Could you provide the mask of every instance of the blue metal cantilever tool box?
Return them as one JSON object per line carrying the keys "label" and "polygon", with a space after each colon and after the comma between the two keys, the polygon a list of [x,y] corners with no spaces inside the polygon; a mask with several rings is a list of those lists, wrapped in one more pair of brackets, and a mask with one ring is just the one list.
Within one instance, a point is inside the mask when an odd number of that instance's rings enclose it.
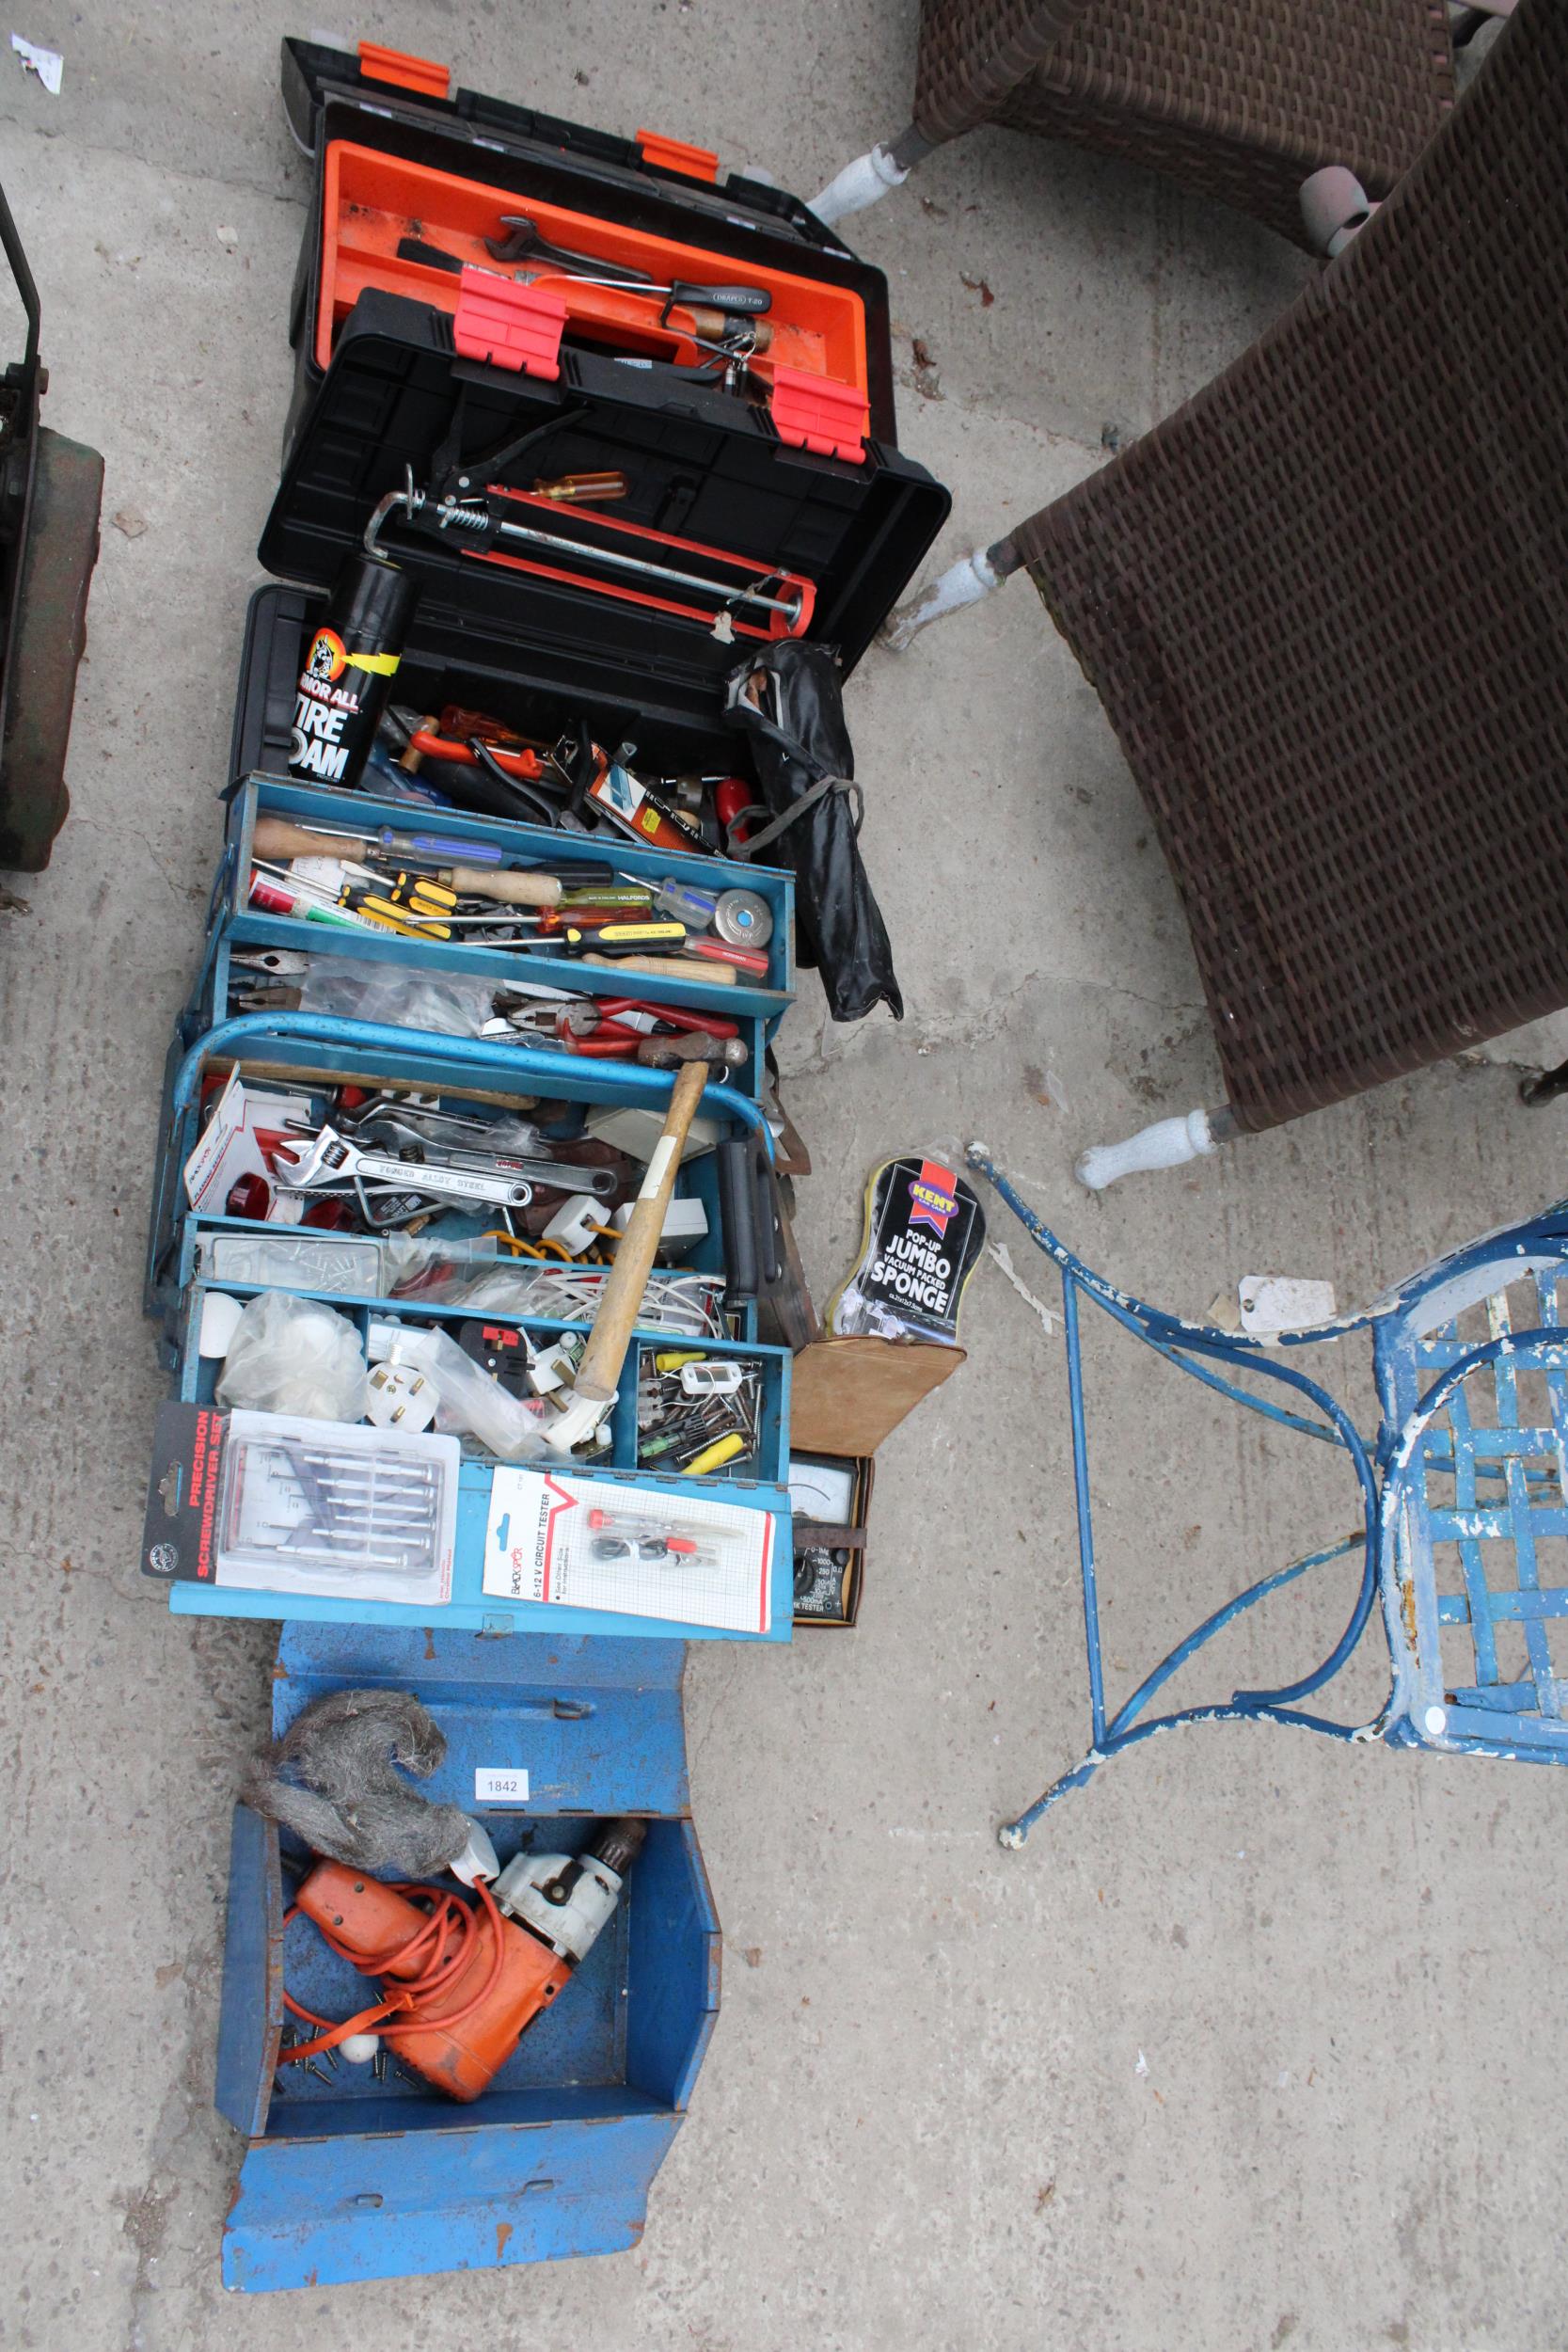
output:
{"label": "blue metal cantilever tool box", "polygon": [[[243,1296],[260,1285],[213,1273],[208,1253],[219,1235],[277,1230],[191,1212],[182,1199],[182,1172],[196,1139],[205,1080],[214,1068],[255,1073],[308,1096],[329,1081],[415,1085],[444,1102],[503,1103],[525,1085],[571,1102],[664,1110],[673,1084],[664,1073],[635,1067],[587,1062],[547,1051],[388,1029],[320,1016],[280,1013],[229,1021],[202,1037],[176,1062],[169,1091],[154,1205],[150,1295],[162,1313],[179,1398],[194,1406],[211,1405],[215,1367],[198,1346],[203,1302],[212,1288]],[[714,1627],[495,1597],[483,1583],[492,1524],[493,1461],[467,1456],[462,1467],[450,1599],[439,1609],[440,1625],[493,1633],[549,1629],[611,1638],[651,1635],[782,1641],[792,1637],[792,1566],[787,1474],[789,1355],[755,1338],[755,1307],[743,1311],[736,1339],[704,1343],[715,1356],[742,1356],[758,1366],[761,1389],[757,1452],[749,1475],[698,1481],[639,1466],[635,1417],[636,1368],[643,1354],[670,1346],[670,1335],[644,1323],[637,1328],[606,1461],[569,1466],[572,1477],[659,1497],[675,1509],[696,1488],[763,1518],[756,1614],[748,1626]],[[169,1583],[170,1604],[179,1613],[349,1622],[391,1626],[430,1615],[429,1605],[325,1597],[281,1601],[277,1593],[196,1579]],[[466,1312],[379,1292],[325,1292],[302,1281],[298,1295],[321,1296],[362,1330],[371,1318],[453,1325]],[[677,1185],[705,1201],[711,1229],[690,1263],[720,1284],[719,1205],[711,1162],[705,1154],[682,1165]],[[709,1086],[702,1096],[702,1112],[754,1136],[759,1152],[768,1149],[767,1125],[755,1103],[737,1089]],[[175,1466],[158,1460],[152,1486],[174,1516],[182,1503]],[[562,1318],[525,1316],[547,1334],[580,1327]],[[154,1567],[165,1549],[153,1536],[144,1556]]]}
{"label": "blue metal cantilever tool box", "polygon": [[[309,1856],[245,1805],[234,1816],[215,2103],[246,2141],[222,2249],[224,2283],[246,2292],[513,2265],[625,2249],[640,2239],[650,2186],[687,2109],[720,2004],[720,1932],[689,1811],[681,1699],[684,1645],[674,1641],[509,1640],[291,1624],[282,1630],[274,1699],[275,1731],[328,1691],[378,1684],[417,1693],[447,1737],[447,1756],[425,1788],[482,1819],[504,1862],[521,1849],[577,1851],[596,1819],[628,1812],[647,1819],[648,1835],[610,1926],[481,2101],[458,2106],[417,2078],[341,2061],[325,2080],[279,2060],[284,1989],[317,2015],[349,2016],[366,2004],[366,1980],[301,1921],[286,1926],[285,1876],[306,1867]],[[475,1799],[498,1767],[528,1793],[503,1810]]]}
{"label": "blue metal cantilever tool box", "polygon": [[[567,848],[556,831],[444,810],[428,814],[442,837],[504,852],[509,863],[546,870],[565,853],[577,864],[601,866],[607,886],[625,877],[654,885],[669,875],[711,893],[743,888],[765,902],[771,922],[766,976],[737,975],[733,985],[717,985],[712,965],[693,958],[689,977],[638,973],[634,990],[613,967],[527,949],[481,947],[454,939],[420,941],[369,930],[325,931],[320,924],[291,915],[267,914],[247,902],[257,818],[274,817],[308,830],[322,826],[347,832],[410,825],[409,803],[304,786],[261,771],[245,776],[230,787],[227,841],[214,893],[208,955],[217,944],[353,954],[501,986],[531,981],[569,988],[587,996],[634,993],[641,1000],[762,1022],[770,1036],[793,998],[794,882],[790,874],[717,858],[683,857],[599,834],[574,839]],[[333,840],[324,834],[320,854],[333,855]]]}

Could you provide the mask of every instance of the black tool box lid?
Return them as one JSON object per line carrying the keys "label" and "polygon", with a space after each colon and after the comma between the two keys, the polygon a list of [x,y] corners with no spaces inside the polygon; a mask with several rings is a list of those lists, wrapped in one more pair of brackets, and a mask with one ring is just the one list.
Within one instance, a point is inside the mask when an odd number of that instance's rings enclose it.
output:
{"label": "black tool box lid", "polygon": [[[438,491],[458,463],[472,481],[529,488],[536,478],[613,468],[627,474],[629,496],[597,515],[752,558],[760,574],[783,567],[816,583],[811,637],[836,646],[851,670],[921,562],[948,513],[949,493],[917,464],[872,441],[860,464],[784,445],[766,410],[665,366],[635,366],[562,346],[554,382],[459,358],[448,314],[404,297],[371,290],[361,295],[344,326],[330,368],[304,414],[260,548],[261,562],[277,578],[326,588],[358,547],[376,503],[406,483]],[[455,534],[436,540],[393,527],[382,542],[422,583],[409,649],[440,644],[445,658],[593,706],[636,699],[647,717],[675,732],[719,733],[723,683],[759,639],[722,640],[704,624],[474,557]],[[496,474],[482,459],[528,435],[527,447]],[[590,526],[590,510],[558,509],[563,527]]]}
{"label": "black tool box lid", "polygon": [[[563,170],[591,178],[598,187],[620,183],[627,193],[661,194],[720,223],[759,228],[852,263],[854,259],[800,199],[764,181],[731,172],[721,184],[673,167],[669,157],[679,143],[643,133],[625,137],[452,85],[446,67],[361,43],[357,53],[287,35],[281,44],[280,77],[284,107],[292,133],[306,154],[315,155],[323,137],[323,111],[334,99],[356,101],[387,124],[422,125],[484,150],[486,176],[498,151],[551,154]],[[384,144],[381,135],[369,134],[369,143]]]}

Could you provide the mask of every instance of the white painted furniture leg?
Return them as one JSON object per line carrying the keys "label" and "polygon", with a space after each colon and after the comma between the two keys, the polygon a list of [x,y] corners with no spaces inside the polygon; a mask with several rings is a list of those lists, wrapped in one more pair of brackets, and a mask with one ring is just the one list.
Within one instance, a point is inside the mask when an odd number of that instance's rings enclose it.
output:
{"label": "white painted furniture leg", "polygon": [[1298,199],[1305,229],[1315,247],[1331,259],[1337,258],[1377,208],[1357,178],[1344,166],[1329,166],[1317,170],[1300,184]]}
{"label": "white painted furniture leg", "polygon": [[879,633],[878,642],[890,651],[903,654],[923,628],[952,612],[979,601],[1002,584],[1007,574],[995,567],[989,550],[978,550],[961,559],[911,601],[893,614]]}
{"label": "white painted furniture leg", "polygon": [[1155,1122],[1118,1144],[1091,1146],[1076,1162],[1075,1176],[1089,1189],[1099,1192],[1128,1174],[1175,1168],[1215,1152],[1225,1134],[1215,1135],[1208,1112],[1200,1107],[1184,1116]]}
{"label": "white painted furniture leg", "polygon": [[888,148],[880,144],[846,166],[811,202],[810,209],[825,225],[833,226],[846,217],[870,207],[909,177],[909,168],[900,167]]}

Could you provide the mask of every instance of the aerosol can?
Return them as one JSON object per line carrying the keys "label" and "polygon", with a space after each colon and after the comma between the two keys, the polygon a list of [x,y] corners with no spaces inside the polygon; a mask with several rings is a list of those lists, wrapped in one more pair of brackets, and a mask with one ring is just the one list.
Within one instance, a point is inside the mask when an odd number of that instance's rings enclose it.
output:
{"label": "aerosol can", "polygon": [[360,554],[350,561],[336,582],[325,615],[311,635],[296,690],[288,773],[298,781],[351,788],[359,784],[401,659],[407,629],[420,590],[407,573],[385,559]]}

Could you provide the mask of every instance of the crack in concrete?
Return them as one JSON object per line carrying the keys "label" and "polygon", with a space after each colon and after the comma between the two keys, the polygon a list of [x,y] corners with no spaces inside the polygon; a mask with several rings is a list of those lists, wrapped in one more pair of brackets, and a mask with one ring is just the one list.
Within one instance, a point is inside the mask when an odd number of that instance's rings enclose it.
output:
{"label": "crack in concrete", "polygon": [[[1066,991],[1081,990],[1125,998],[1164,1015],[1206,1015],[1204,1003],[1154,997],[1125,984],[1039,969],[1029,973],[982,1010],[958,1023],[922,1028],[914,1047],[916,1056],[988,1043],[1006,1027],[1013,1006],[1031,989],[1041,985]],[[831,1017],[824,1011],[814,1050],[802,1060],[791,1064],[783,1073],[785,1085],[822,1077],[842,1065],[864,1044],[867,1032],[863,1028],[849,1030],[839,1052],[828,1051]]]}
{"label": "crack in concrete", "polygon": [[197,187],[216,187],[239,191],[293,206],[304,215],[309,201],[307,194],[296,195],[278,186],[243,177],[231,177],[216,172],[193,170],[162,159],[139,154],[130,148],[84,137],[71,128],[50,129],[0,110],[0,127],[48,145],[69,147],[83,154],[135,165],[148,172]]}
{"label": "crack in concrete", "polygon": [[1066,991],[1085,990],[1102,994],[1120,996],[1166,1015],[1202,1013],[1207,1009],[1202,1004],[1153,997],[1121,983],[1059,974],[1040,969],[1030,974],[972,1019],[959,1025],[926,1031],[916,1048],[918,1054],[953,1046],[983,1044],[1006,1027],[1012,1007],[1029,989],[1042,985]]}
{"label": "crack in concrete", "polygon": [[[1027,433],[1053,450],[1066,450],[1085,454],[1101,466],[1108,462],[1112,453],[1103,445],[1102,425],[1085,425],[1083,432],[1046,424],[987,401],[981,394],[943,389],[933,397],[935,403],[963,417],[1002,423]],[[921,389],[914,368],[904,366],[895,370],[896,387],[901,390],[919,393]],[[1139,434],[1151,428],[1151,424],[1138,428]]]}

